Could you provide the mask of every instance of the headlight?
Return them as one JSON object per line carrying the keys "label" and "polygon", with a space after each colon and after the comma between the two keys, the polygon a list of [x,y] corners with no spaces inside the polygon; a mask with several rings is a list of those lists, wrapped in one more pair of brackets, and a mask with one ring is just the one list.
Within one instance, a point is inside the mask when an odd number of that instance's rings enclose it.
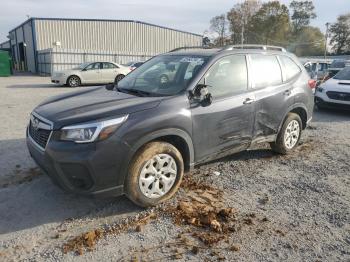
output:
{"label": "headlight", "polygon": [[83,124],[69,126],[62,128],[60,138],[60,140],[68,141],[72,141],[78,143],[87,143],[92,142],[96,140],[103,140],[111,136],[118,128],[124,122],[125,122],[128,117],[128,115],[114,119],[107,120],[99,122],[94,122]]}

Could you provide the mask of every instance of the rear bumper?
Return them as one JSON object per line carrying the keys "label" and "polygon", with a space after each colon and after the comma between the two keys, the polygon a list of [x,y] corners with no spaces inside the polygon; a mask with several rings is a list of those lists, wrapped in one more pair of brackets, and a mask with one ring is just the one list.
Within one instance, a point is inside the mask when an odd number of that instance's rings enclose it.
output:
{"label": "rear bumper", "polygon": [[124,191],[123,187],[126,168],[124,166],[125,159],[122,158],[129,154],[129,148],[123,143],[117,140],[115,136],[101,142],[86,144],[77,144],[70,142],[52,141],[48,141],[45,150],[40,149],[27,135],[27,145],[31,156],[44,173],[48,175],[54,183],[67,192],[86,195],[113,196],[123,195]]}

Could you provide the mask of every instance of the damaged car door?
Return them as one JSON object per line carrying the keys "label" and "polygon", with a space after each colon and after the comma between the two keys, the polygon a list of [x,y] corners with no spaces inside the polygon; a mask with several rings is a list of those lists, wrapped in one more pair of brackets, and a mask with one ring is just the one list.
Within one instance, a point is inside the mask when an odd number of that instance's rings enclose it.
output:
{"label": "damaged car door", "polygon": [[287,83],[283,82],[283,77],[280,60],[279,60],[276,55],[252,54],[249,57],[250,70],[252,78],[252,89],[255,90],[256,108],[256,118],[254,130],[254,138],[258,139],[261,138],[265,139],[276,134],[282,122],[284,117],[292,104],[294,99],[292,95],[293,89],[293,85],[289,82]]}
{"label": "damaged car door", "polygon": [[255,101],[254,93],[248,90],[248,75],[246,55],[230,55],[221,58],[213,64],[205,74],[200,83],[206,85],[213,99],[211,104],[207,106],[196,105],[195,103],[191,105],[192,109],[193,132],[195,135],[193,136],[197,162],[206,161],[248,148],[251,142],[253,130],[255,110],[254,99]]}

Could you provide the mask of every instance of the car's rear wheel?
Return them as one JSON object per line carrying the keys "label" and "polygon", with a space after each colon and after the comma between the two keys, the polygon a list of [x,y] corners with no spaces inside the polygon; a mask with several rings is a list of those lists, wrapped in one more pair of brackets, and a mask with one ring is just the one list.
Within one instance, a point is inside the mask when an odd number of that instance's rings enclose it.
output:
{"label": "car's rear wheel", "polygon": [[117,83],[122,80],[122,79],[126,76],[121,74],[117,76],[116,75],[115,82],[116,83]]}
{"label": "car's rear wheel", "polygon": [[182,155],[175,146],[165,142],[151,142],[142,147],[136,154],[130,166],[128,174],[125,183],[125,187],[126,195],[136,204],[143,207],[147,207],[156,205],[170,198],[175,194],[179,187],[184,173],[184,165]]}
{"label": "car's rear wheel", "polygon": [[81,85],[81,81],[79,77],[77,76],[72,75],[74,76],[70,76],[67,81],[67,85],[70,87],[77,87]]}
{"label": "car's rear wheel", "polygon": [[271,146],[272,150],[278,153],[283,154],[287,154],[295,148],[298,144],[301,136],[302,128],[302,123],[301,119],[299,115],[294,113],[289,113],[286,118],[280,131],[275,142],[270,144],[272,145]]}

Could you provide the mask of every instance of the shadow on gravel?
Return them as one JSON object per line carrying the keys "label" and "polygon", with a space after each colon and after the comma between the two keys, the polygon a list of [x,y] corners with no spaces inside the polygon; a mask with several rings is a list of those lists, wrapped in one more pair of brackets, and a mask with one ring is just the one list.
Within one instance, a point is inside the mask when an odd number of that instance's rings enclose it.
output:
{"label": "shadow on gravel", "polygon": [[210,162],[199,165],[198,167],[205,166],[209,164],[220,162],[225,162],[239,160],[243,160],[262,159],[268,159],[279,155],[275,153],[270,149],[251,149],[249,150],[248,150],[236,153],[217,159],[210,161]]}
{"label": "shadow on gravel", "polygon": [[46,84],[24,84],[10,85],[6,87],[9,88],[56,88],[60,87],[64,88],[66,86],[60,86],[53,84],[48,83]]}
{"label": "shadow on gravel", "polygon": [[[81,86],[73,88],[68,86],[52,84],[51,83],[43,84],[37,84],[33,83],[35,84],[24,84],[10,85],[6,87],[11,89],[22,88],[39,88],[37,89],[44,88],[63,88],[67,89],[76,90],[80,88],[98,86],[100,86],[100,85],[93,85],[95,84]],[[102,86],[100,87],[104,87],[104,85],[101,85]]]}
{"label": "shadow on gravel", "polygon": [[318,109],[314,111],[313,120],[312,122],[317,123],[326,123],[326,122],[330,123],[334,123],[338,122],[338,123],[350,121],[350,111],[341,110],[333,109]]}
{"label": "shadow on gravel", "polygon": [[74,218],[84,219],[85,218],[90,218],[115,216],[139,211],[140,209],[130,202],[127,198],[123,197],[103,199],[79,196],[66,193],[52,184],[48,177],[44,176],[40,176],[30,182],[17,185],[13,185],[5,188],[0,189],[0,234],[4,234],[19,231],[54,222],[57,223],[63,223]]}

